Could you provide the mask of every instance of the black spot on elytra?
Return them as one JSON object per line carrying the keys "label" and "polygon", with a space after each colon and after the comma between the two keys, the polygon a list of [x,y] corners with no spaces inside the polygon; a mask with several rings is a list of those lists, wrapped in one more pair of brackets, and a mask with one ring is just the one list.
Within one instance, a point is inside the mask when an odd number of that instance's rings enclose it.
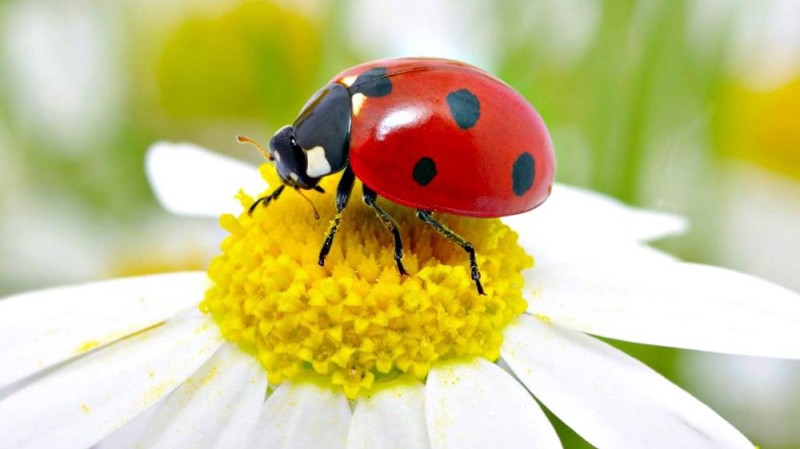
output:
{"label": "black spot on elytra", "polygon": [[480,116],[480,103],[478,99],[473,93],[466,89],[460,89],[447,95],[446,99],[450,109],[451,114],[460,128],[467,129],[475,125]]}
{"label": "black spot on elytra", "polygon": [[433,180],[437,174],[435,163],[431,158],[423,157],[415,165],[413,171],[413,178],[420,186],[425,186]]}
{"label": "black spot on elytra", "polygon": [[380,97],[388,95],[392,91],[392,86],[386,67],[375,67],[359,75],[349,89],[351,96],[357,93],[361,93],[368,97]]}
{"label": "black spot on elytra", "polygon": [[513,165],[512,172],[512,184],[514,193],[518,196],[523,196],[532,187],[535,176],[535,162],[533,156],[527,152],[523,152],[516,160]]}

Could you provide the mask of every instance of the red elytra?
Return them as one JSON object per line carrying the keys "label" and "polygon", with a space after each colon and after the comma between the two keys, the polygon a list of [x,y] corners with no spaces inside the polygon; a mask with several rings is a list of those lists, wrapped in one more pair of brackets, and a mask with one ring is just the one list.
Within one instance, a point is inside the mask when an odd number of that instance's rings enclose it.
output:
{"label": "red elytra", "polygon": [[[516,214],[531,210],[546,200],[551,190],[555,172],[555,159],[552,144],[545,124],[535,109],[518,93],[506,84],[483,70],[461,62],[431,58],[402,58],[374,61],[350,68],[333,78],[331,82],[346,83],[356,76],[375,68],[385,68],[391,84],[391,93],[378,97],[366,97],[356,112],[359,99],[355,99],[350,132],[349,160],[356,177],[383,197],[407,207],[474,217],[496,217]],[[449,95],[464,90],[470,92],[479,101],[479,115],[473,125],[465,128],[457,123],[447,99]],[[413,177],[415,165],[425,158],[434,161],[435,174],[424,186]],[[532,171],[530,186],[525,178],[528,168]]]}

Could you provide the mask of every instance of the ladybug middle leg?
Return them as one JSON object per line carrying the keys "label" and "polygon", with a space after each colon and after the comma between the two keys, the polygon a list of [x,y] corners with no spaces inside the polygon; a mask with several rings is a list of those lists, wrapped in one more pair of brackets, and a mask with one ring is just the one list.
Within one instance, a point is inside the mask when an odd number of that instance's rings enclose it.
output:
{"label": "ladybug middle leg", "polygon": [[[320,266],[324,266],[325,260],[329,252],[342,219],[343,212],[349,200],[355,180],[355,175],[348,164],[337,187],[336,203],[337,213],[332,221],[320,252],[318,262]],[[392,232],[394,239],[394,258],[399,272],[403,275],[407,274],[401,260],[403,256],[402,242],[397,225],[392,217],[375,203],[377,196],[376,192],[363,185],[363,201],[372,208],[389,231]]]}
{"label": "ladybug middle leg", "polygon": [[398,270],[401,275],[408,275],[402,263],[403,251],[403,247],[401,237],[396,223],[392,217],[384,210],[376,204],[377,193],[365,185],[363,185],[363,199],[364,203],[371,207],[381,220],[386,228],[392,233],[394,241],[394,257]]}
{"label": "ladybug middle leg", "polygon": [[435,220],[431,215],[431,211],[417,210],[416,214],[419,219],[433,227],[438,232],[451,241],[459,245],[469,254],[471,271],[471,277],[474,281],[480,295],[485,295],[484,290],[480,281],[481,275],[476,260],[475,250],[471,243],[444,225]]}

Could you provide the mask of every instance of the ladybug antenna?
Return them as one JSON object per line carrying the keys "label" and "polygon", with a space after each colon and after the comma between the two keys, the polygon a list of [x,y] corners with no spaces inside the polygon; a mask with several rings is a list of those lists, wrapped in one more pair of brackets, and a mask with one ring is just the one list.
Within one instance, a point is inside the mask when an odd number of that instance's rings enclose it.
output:
{"label": "ladybug antenna", "polygon": [[297,193],[310,204],[314,213],[314,216],[315,220],[320,220],[320,216],[313,202],[305,195],[303,193],[300,189],[296,189]]}
{"label": "ladybug antenna", "polygon": [[260,153],[263,157],[269,161],[274,161],[274,157],[266,151],[253,139],[239,134],[236,138],[239,143],[248,143],[254,146]]}

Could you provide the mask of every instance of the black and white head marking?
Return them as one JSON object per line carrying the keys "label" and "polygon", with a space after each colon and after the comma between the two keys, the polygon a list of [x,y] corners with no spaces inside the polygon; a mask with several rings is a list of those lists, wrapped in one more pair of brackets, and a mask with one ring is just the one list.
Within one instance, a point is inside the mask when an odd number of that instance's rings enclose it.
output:
{"label": "black and white head marking", "polygon": [[305,175],[312,178],[318,178],[343,170],[347,163],[351,118],[351,110],[350,97],[346,87],[337,83],[332,83],[320,89],[307,103],[294,123],[294,137],[296,142],[305,152],[307,164],[305,168]]}

